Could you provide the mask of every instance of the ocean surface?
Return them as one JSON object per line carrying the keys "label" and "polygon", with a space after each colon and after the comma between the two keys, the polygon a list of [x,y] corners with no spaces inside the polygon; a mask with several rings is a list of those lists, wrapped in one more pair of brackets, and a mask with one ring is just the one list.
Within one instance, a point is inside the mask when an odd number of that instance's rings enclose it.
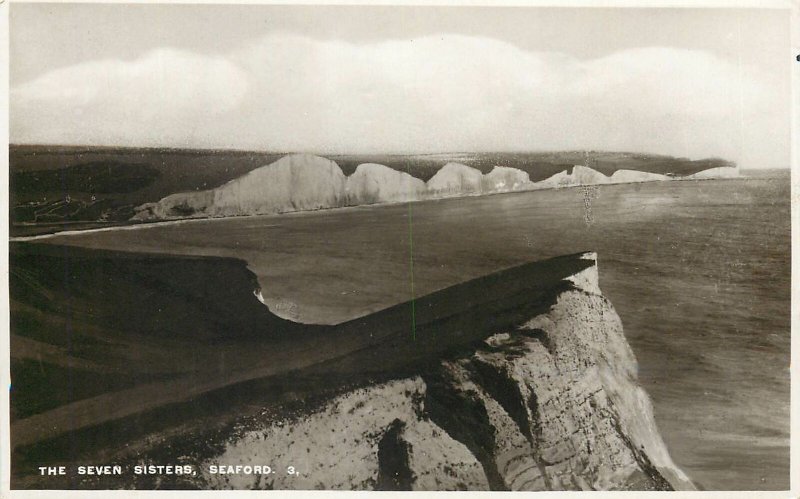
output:
{"label": "ocean surface", "polygon": [[657,423],[674,460],[703,490],[789,489],[790,236],[790,184],[788,171],[763,173],[748,179],[668,182],[575,188],[282,215],[197,221],[47,238],[41,242],[144,252],[242,257],[258,277],[265,302],[277,313],[301,322],[337,323],[515,264],[591,249],[599,254],[600,287],[621,315],[626,335],[638,358],[640,381],[653,399]]}

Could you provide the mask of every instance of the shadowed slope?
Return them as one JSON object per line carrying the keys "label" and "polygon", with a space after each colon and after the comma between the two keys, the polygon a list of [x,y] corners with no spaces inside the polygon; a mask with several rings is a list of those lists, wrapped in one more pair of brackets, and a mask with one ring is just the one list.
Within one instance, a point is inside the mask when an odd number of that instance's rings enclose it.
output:
{"label": "shadowed slope", "polygon": [[[551,304],[557,293],[572,285],[564,279],[594,263],[574,256],[523,265],[465,283],[335,326],[301,325],[275,316],[255,297],[256,281],[244,262],[232,259],[141,255],[46,245],[13,244],[11,249],[12,357],[16,357],[18,338],[32,339],[44,345],[57,345],[66,356],[87,360],[87,364],[110,368],[126,366],[120,374],[132,388],[107,393],[99,382],[95,389],[81,390],[82,398],[14,422],[11,436],[14,447],[26,445],[67,432],[184,400],[243,381],[295,372],[311,375],[331,375],[330,382],[336,384],[336,376],[356,377],[398,372],[467,347],[500,330],[512,329]],[[157,373],[165,380],[152,382],[152,373]]]}

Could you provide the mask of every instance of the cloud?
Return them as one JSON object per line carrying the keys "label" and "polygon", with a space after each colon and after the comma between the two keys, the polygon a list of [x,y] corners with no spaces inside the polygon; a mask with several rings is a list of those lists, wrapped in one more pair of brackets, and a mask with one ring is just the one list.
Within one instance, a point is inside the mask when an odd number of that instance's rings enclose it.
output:
{"label": "cloud", "polygon": [[705,52],[659,47],[630,49],[593,60],[582,60],[560,53],[527,51],[495,39],[447,34],[359,45],[337,40],[319,40],[288,33],[272,33],[219,59],[175,50],[159,50],[134,61],[96,61],[51,72],[12,91],[12,140],[48,142],[81,139],[85,142],[136,145],[215,146],[327,152],[518,150],[585,148],[649,151],[695,157],[715,155],[737,160],[741,154],[743,127],[767,126],[764,110],[775,109],[775,92],[755,73]]}
{"label": "cloud", "polygon": [[209,57],[172,49],[157,49],[134,61],[105,60],[93,61],[49,72],[30,82],[11,90],[11,110],[12,140],[58,143],[122,144],[129,145],[191,140],[198,126],[237,109],[246,94],[249,83],[246,73],[226,59]]}

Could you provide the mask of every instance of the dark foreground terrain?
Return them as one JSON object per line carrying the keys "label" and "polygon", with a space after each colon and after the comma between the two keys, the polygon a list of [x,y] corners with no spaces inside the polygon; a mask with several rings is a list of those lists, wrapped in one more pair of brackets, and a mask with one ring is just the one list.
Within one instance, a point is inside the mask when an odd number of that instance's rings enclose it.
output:
{"label": "dark foreground terrain", "polygon": [[236,417],[271,405],[299,399],[309,404],[324,394],[365,383],[424,371],[426,364],[469,351],[490,334],[513,329],[526,320],[548,310],[557,295],[572,285],[563,279],[594,263],[574,256],[519,266],[439,291],[336,326],[302,325],[274,316],[255,296],[259,284],[243,262],[236,259],[148,255],[39,244],[11,243],[12,370],[12,487],[54,488],[75,486],[74,475],[55,481],[37,476],[38,466],[116,461],[131,457],[154,433],[196,431],[213,434]]}

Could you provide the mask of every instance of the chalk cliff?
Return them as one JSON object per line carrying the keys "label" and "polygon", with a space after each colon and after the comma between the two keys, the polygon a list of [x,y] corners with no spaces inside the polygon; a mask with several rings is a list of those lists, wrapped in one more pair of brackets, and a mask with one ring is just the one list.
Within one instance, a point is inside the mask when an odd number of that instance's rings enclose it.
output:
{"label": "chalk cliff", "polygon": [[307,154],[288,155],[269,165],[263,166],[216,189],[172,194],[154,203],[148,203],[137,207],[133,220],[155,220],[269,214],[363,205],[412,201],[523,190],[533,186],[527,173],[517,169],[497,166],[485,176],[478,170],[459,163],[447,163],[426,183],[406,173],[379,164],[367,163],[359,165],[353,174],[346,176],[335,162],[321,157]]}
{"label": "chalk cliff", "polygon": [[215,189],[211,190],[171,195],[157,202],[137,207],[136,219],[154,219],[196,217],[210,217],[265,214],[321,209],[344,205],[344,195],[346,178],[336,163],[321,157],[307,154],[287,155],[270,165],[258,168]]}
{"label": "chalk cliff", "polygon": [[425,195],[426,186],[424,182],[406,173],[395,170],[383,165],[368,163],[358,165],[354,173],[347,177],[345,188],[347,205],[358,205],[397,202],[413,201],[421,199]]}
{"label": "chalk cliff", "polygon": [[[479,195],[517,191],[604,184],[671,180],[669,176],[630,170],[618,170],[610,177],[587,166],[578,165],[538,182],[531,182],[528,173],[515,168],[496,166],[487,174],[464,164],[452,162],[446,164],[426,183],[406,173],[378,164],[370,163],[360,164],[348,178],[334,161],[308,154],[294,154],[286,156],[271,164],[260,167],[215,189],[171,194],[154,203],[146,203],[135,208],[134,220],[158,220],[271,214],[373,204],[416,201],[420,200]],[[736,167],[719,167],[700,172],[685,178],[692,179],[732,178],[740,175]]]}
{"label": "chalk cliff", "polygon": [[571,172],[565,170],[535,184],[535,188],[542,188],[563,187],[581,185],[592,185],[609,183],[609,178],[603,174],[591,168],[580,165],[574,165]]}
{"label": "chalk cliff", "polygon": [[740,173],[738,167],[716,167],[696,173],[687,177],[689,179],[703,179],[726,178],[735,178],[740,177]]}
{"label": "chalk cliff", "polygon": [[507,192],[530,189],[532,185],[529,174],[519,169],[499,166],[495,166],[489,173],[483,175],[482,182],[482,191],[487,193],[496,192]]}
{"label": "chalk cliff", "polygon": [[444,165],[427,183],[428,195],[432,197],[442,197],[472,195],[481,194],[482,192],[483,174],[478,170],[462,164],[450,162]]}
{"label": "chalk cliff", "polygon": [[661,181],[671,180],[669,176],[660,174],[631,170],[621,169],[623,170],[618,170],[613,173],[610,178],[610,183],[627,183],[638,182]]}
{"label": "chalk cliff", "polygon": [[[230,438],[220,452],[206,461],[201,479],[205,487],[224,489],[256,488],[301,489],[516,490],[654,490],[693,489],[691,482],[672,462],[657,429],[648,397],[636,381],[637,363],[612,305],[600,292],[596,264],[566,278],[572,285],[559,294],[548,311],[524,320],[517,329],[493,331],[472,352],[448,358],[416,374],[364,386],[336,396],[314,410],[299,414],[269,413],[247,431]],[[274,463],[291,464],[298,474],[279,473],[263,477],[209,474],[209,464],[250,465],[268,457]],[[594,260],[595,254],[585,254],[582,258]]]}

